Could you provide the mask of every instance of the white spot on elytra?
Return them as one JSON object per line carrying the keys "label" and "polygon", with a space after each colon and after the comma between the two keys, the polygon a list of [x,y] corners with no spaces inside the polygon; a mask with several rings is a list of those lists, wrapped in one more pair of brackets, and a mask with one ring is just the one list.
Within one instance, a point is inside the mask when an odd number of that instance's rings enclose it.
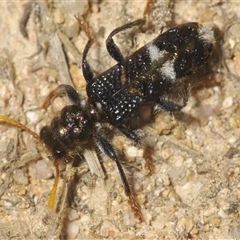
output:
{"label": "white spot on elytra", "polygon": [[[159,70],[160,70],[161,74],[165,76],[167,79],[171,80],[175,80],[176,78],[176,74],[174,68],[174,62],[172,61],[167,61],[161,66]],[[159,50],[159,48],[151,43],[147,45],[148,53],[149,51],[149,56],[151,60],[151,62],[158,61],[159,59],[163,59],[165,54],[166,54],[166,51],[162,50],[164,51]]]}
{"label": "white spot on elytra", "polygon": [[161,70],[162,74],[170,80],[175,80],[176,78],[176,73],[174,69],[174,62],[168,61],[166,62],[162,65]]}
{"label": "white spot on elytra", "polygon": [[160,51],[158,47],[154,45],[150,44],[148,44],[147,47],[149,54],[149,56],[151,60],[151,62],[155,61],[163,57],[163,56],[165,52],[166,51]]}

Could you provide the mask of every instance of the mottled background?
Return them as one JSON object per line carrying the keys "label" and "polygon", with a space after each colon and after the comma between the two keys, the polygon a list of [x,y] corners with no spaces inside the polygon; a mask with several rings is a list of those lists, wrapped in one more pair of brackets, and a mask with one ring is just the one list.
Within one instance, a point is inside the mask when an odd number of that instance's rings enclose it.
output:
{"label": "mottled background", "polygon": [[[143,151],[126,138],[118,136],[114,141],[119,150],[124,151],[132,166],[129,171],[129,178],[141,204],[145,221],[139,224],[130,210],[119,175],[113,162],[105,158],[103,163],[108,177],[106,180],[91,176],[86,163],[76,169],[70,167],[64,172],[60,188],[60,214],[52,216],[47,207],[47,201],[54,179],[54,169],[45,151],[32,136],[14,127],[4,124],[0,124],[0,166],[1,172],[0,187],[0,236],[5,239],[57,239],[61,236],[70,239],[232,239],[240,239],[239,205],[240,191],[239,147],[240,143],[239,99],[240,75],[240,26],[239,22],[240,6],[239,1],[165,1],[155,2],[149,17],[150,26],[146,33],[137,33],[136,28],[115,36],[116,41],[126,55],[148,42],[164,30],[184,22],[195,21],[205,24],[215,25],[219,30],[216,45],[220,45],[222,49],[216,48],[216,56],[220,57],[220,62],[208,66],[213,72],[200,81],[200,85],[193,92],[188,104],[181,113],[174,115],[163,113],[157,115],[154,121],[138,133],[147,138],[155,147],[154,159],[155,173],[149,177],[144,166]],[[56,88],[59,83],[67,83],[72,80],[83,96],[85,83],[81,71],[81,54],[87,41],[86,35],[80,31],[73,14],[79,13],[84,15],[96,38],[96,42],[90,52],[88,60],[96,73],[101,73],[115,63],[109,56],[105,48],[105,39],[113,29],[128,22],[142,17],[146,1],[129,0],[115,1],[56,1],[33,1],[29,3],[24,1],[0,1],[0,43],[0,113],[18,120],[36,132],[51,121],[63,104],[59,98],[46,110],[42,109],[42,105],[50,91]],[[80,52],[72,51],[67,39],[70,39]],[[68,65],[66,64],[63,52],[67,55]],[[62,48],[60,37],[65,44]]]}

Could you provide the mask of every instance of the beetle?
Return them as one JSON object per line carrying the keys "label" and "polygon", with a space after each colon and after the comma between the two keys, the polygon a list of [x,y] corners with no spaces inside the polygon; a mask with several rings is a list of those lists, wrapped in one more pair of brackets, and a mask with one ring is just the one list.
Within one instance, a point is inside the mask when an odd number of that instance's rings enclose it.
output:
{"label": "beetle", "polygon": [[[55,97],[65,94],[72,103],[62,109],[60,116],[54,118],[50,125],[42,128],[40,132],[40,138],[50,151],[54,159],[69,161],[82,149],[93,149],[97,152],[102,152],[115,162],[116,164],[132,209],[135,215],[142,222],[142,217],[139,205],[130,187],[119,157],[114,146],[106,133],[115,129],[119,131],[128,138],[140,145],[142,141],[130,126],[131,121],[137,117],[141,109],[146,106],[150,106],[153,111],[157,109],[163,109],[170,112],[179,111],[187,104],[189,93],[189,84],[187,80],[191,75],[204,65],[209,58],[213,50],[213,43],[214,37],[212,29],[194,22],[183,24],[171,29],[160,35],[155,39],[132,54],[125,58],[118,47],[113,40],[113,36],[122,31],[132,27],[142,25],[144,20],[140,19],[122,26],[113,30],[109,35],[106,41],[106,47],[111,57],[118,63],[98,76],[94,76],[93,72],[87,60],[87,55],[93,43],[93,39],[90,32],[83,24],[81,19],[77,17],[78,21],[88,36],[89,39],[83,52],[82,65],[82,69],[84,77],[87,83],[86,90],[88,98],[87,102],[84,101],[73,87],[69,85],[61,85],[50,94]],[[147,162],[150,172],[152,172],[152,151],[149,146],[144,145],[144,156]]]}
{"label": "beetle", "polygon": [[[182,24],[168,30],[129,56],[124,57],[119,48],[114,42],[113,37],[120,32],[135,26],[143,26],[145,19],[140,19],[117,28],[110,33],[106,41],[106,48],[111,57],[116,60],[117,64],[96,77],[86,59],[94,40],[90,31],[77,15],[77,20],[89,39],[84,49],[82,59],[82,72],[87,83],[86,90],[88,99],[84,100],[72,85],[60,84],[50,95],[44,105],[46,106],[53,98],[65,95],[71,103],[62,109],[60,115],[54,118],[50,124],[41,129],[39,136],[30,131],[27,127],[8,117],[0,116],[0,120],[10,123],[30,132],[35,138],[39,138],[48,149],[56,166],[61,161],[70,162],[86,150],[103,153],[116,163],[125,191],[134,214],[139,220],[143,221],[141,209],[127,179],[126,174],[122,165],[122,161],[112,143],[108,133],[117,130],[128,138],[144,148],[144,156],[149,172],[153,173],[152,158],[153,150],[139,138],[135,130],[131,128],[131,124],[145,106],[150,107],[153,113],[163,110],[173,112],[181,110],[187,103],[190,90],[189,80],[193,74],[203,67],[211,55],[213,50],[214,34],[212,28],[193,22]],[[56,193],[56,189],[60,171],[57,170],[57,175],[50,199],[52,209]]]}

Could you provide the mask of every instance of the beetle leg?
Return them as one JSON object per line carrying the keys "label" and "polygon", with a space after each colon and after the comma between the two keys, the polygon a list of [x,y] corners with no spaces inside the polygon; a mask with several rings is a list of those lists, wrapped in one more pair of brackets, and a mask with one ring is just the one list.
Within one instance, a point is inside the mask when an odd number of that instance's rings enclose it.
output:
{"label": "beetle leg", "polygon": [[123,65],[125,60],[119,48],[115,43],[113,39],[113,36],[120,32],[133,27],[136,26],[141,26],[144,22],[144,20],[142,19],[138,19],[138,20],[126,24],[113,30],[109,35],[106,41],[106,47],[111,57],[119,63]]}
{"label": "beetle leg", "polygon": [[120,161],[113,147],[106,138],[103,137],[97,134],[96,133],[94,137],[98,147],[110,158],[115,161],[116,164],[123,184],[126,196],[129,198],[129,203],[134,214],[139,220],[141,222],[143,221],[143,217],[141,212],[141,208],[136,198],[133,194],[129,184],[125,173],[123,169]]}
{"label": "beetle leg", "polygon": [[155,106],[155,112],[157,112],[163,110],[170,112],[174,112],[179,111],[187,105],[188,100],[190,92],[190,87],[185,86],[183,93],[177,92],[174,93],[177,95],[179,95],[179,99],[181,99],[181,102],[179,103],[175,101],[171,98],[168,98],[160,97],[157,102]]}
{"label": "beetle leg", "polygon": [[82,17],[80,17],[77,15],[75,15],[75,17],[77,20],[80,26],[87,36],[89,40],[88,41],[84,49],[82,59],[82,70],[84,77],[87,82],[90,82],[93,78],[93,72],[89,64],[86,59],[87,57],[87,55],[90,49],[93,44],[94,40],[92,33],[90,29],[85,22]]}
{"label": "beetle leg", "polygon": [[43,107],[45,110],[56,97],[60,97],[67,96],[71,103],[75,104],[79,106],[81,105],[81,99],[79,94],[71,85],[61,84],[56,89],[51,92],[50,93],[46,99],[43,105]]}
{"label": "beetle leg", "polygon": [[[153,160],[152,156],[153,154],[153,149],[149,146],[145,144],[144,144],[143,148],[144,150],[143,156],[146,162],[145,166],[149,172],[149,175],[152,175],[154,171]],[[128,138],[135,142],[139,145],[143,145],[142,144],[140,139],[135,132],[128,129],[123,126],[119,126],[118,129],[120,131]]]}

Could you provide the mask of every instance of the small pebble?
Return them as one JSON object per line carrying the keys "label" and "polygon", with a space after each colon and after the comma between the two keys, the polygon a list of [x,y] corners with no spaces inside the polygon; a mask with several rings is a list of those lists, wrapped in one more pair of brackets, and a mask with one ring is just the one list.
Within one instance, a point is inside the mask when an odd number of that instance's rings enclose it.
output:
{"label": "small pebble", "polygon": [[75,209],[73,209],[69,212],[68,217],[68,219],[71,221],[75,220],[79,218],[79,215]]}
{"label": "small pebble", "polygon": [[74,222],[70,222],[67,227],[68,238],[71,239],[75,239],[77,235],[79,232],[79,228],[78,224]]}
{"label": "small pebble", "polygon": [[130,212],[125,214],[124,215],[124,220],[123,218],[125,225],[126,223],[126,226],[130,227],[134,226],[136,222],[135,219],[135,218],[132,212]]}
{"label": "small pebble", "polygon": [[128,157],[132,157],[133,158],[138,156],[138,148],[134,147],[135,146],[130,146],[129,148],[128,146],[127,152],[126,150]]}
{"label": "small pebble", "polygon": [[223,102],[222,105],[222,109],[226,109],[231,107],[233,104],[233,99],[230,95],[229,97],[226,97]]}
{"label": "small pebble", "polygon": [[48,179],[52,177],[53,176],[53,172],[51,168],[48,163],[44,160],[40,160],[36,163],[35,168],[37,177],[41,179]]}
{"label": "small pebble", "polygon": [[23,185],[27,185],[28,183],[28,178],[26,177],[21,169],[16,169],[13,174],[13,177],[16,182],[17,183]]}

